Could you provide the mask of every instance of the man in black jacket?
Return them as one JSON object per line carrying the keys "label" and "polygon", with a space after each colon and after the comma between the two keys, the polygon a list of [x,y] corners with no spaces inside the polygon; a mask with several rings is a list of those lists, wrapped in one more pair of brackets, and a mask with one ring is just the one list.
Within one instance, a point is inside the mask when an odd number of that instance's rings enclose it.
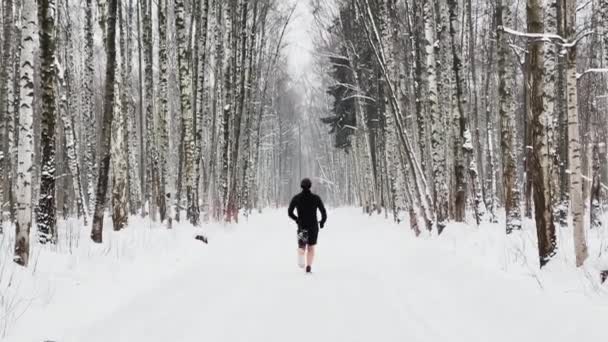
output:
{"label": "man in black jacket", "polygon": [[[302,192],[293,197],[290,203],[288,211],[288,216],[298,224],[298,265],[304,268],[304,259],[306,254],[306,272],[310,274],[315,251],[319,229],[324,227],[327,217],[326,211],[323,203],[321,199],[318,195],[312,193],[310,189],[312,185],[310,179],[306,178],[301,181]],[[317,208],[321,213],[321,221],[317,222]],[[294,213],[294,209],[297,209],[297,217]]]}

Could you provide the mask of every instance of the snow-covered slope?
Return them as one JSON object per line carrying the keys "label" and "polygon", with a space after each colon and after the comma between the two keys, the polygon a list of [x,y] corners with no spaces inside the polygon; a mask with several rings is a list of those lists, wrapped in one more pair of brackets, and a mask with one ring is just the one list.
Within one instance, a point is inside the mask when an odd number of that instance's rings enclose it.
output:
{"label": "snow-covered slope", "polygon": [[320,233],[317,259],[311,276],[304,274],[296,265],[295,227],[288,221],[284,210],[268,210],[234,226],[206,226],[204,230],[210,240],[208,246],[192,238],[198,231],[183,225],[168,231],[136,218],[128,229],[119,233],[108,232],[105,245],[93,246],[75,222],[67,222],[68,231],[55,251],[34,246],[37,263],[25,272],[5,263],[1,279],[4,315],[3,322],[8,324],[6,341],[25,342],[58,341],[65,342],[176,341],[402,341],[599,341],[608,324],[608,286],[600,284],[592,273],[595,265],[576,271],[566,251],[552,265],[540,272],[536,267],[533,230],[529,229],[508,240],[499,225],[486,225],[480,228],[458,225],[449,226],[442,237],[415,237],[406,226],[393,224],[379,216],[367,217],[355,209],[331,209],[327,227]]}

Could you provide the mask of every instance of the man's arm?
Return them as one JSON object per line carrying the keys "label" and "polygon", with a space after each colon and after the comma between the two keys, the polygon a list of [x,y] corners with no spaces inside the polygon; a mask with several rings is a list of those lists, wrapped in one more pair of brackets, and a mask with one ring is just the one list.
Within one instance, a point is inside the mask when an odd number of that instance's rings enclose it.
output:
{"label": "man's arm", "polygon": [[294,210],[296,206],[296,197],[293,197],[290,203],[288,210],[288,216],[293,220],[297,222],[298,221],[298,217],[294,214]]}
{"label": "man's arm", "polygon": [[320,210],[322,218],[321,219],[320,223],[321,227],[323,227],[327,219],[327,215],[326,210],[324,206],[323,202],[319,196],[318,198],[318,209]]}

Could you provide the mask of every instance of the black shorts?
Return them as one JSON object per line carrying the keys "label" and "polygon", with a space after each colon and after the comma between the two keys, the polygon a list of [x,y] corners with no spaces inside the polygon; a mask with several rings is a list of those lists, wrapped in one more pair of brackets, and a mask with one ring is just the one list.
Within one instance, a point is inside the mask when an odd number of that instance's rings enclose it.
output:
{"label": "black shorts", "polygon": [[303,248],[307,245],[312,246],[316,245],[319,229],[318,227],[315,227],[311,228],[298,228],[297,236],[298,238],[298,246],[299,248]]}

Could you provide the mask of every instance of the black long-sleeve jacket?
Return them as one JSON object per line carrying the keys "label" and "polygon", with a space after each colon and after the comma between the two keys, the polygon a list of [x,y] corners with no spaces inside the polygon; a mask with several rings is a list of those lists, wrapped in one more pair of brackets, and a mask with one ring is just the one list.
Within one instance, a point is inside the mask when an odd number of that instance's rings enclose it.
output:
{"label": "black long-sleeve jacket", "polygon": [[[321,213],[321,225],[324,225],[327,219],[327,214],[323,203],[320,197],[309,190],[304,190],[292,198],[288,210],[288,216],[297,222],[299,227],[304,229],[311,228],[317,228],[319,223],[317,220],[317,208]],[[294,209],[297,209],[297,217],[294,213]]]}

